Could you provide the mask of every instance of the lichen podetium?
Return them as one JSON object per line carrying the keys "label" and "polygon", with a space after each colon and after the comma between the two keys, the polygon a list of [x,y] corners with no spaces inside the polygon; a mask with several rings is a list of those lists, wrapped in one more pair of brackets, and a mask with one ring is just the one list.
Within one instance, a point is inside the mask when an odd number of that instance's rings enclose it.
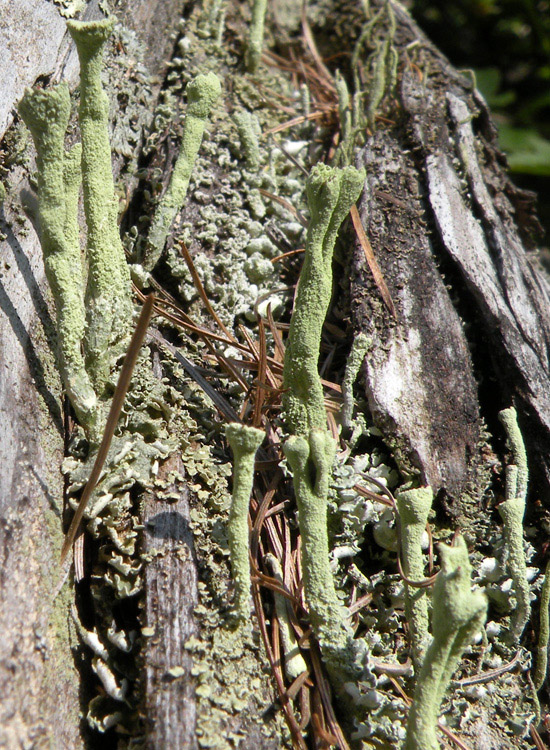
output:
{"label": "lichen podetium", "polygon": [[332,258],[338,232],[352,205],[357,201],[364,183],[365,173],[352,167],[339,169],[320,164],[313,169],[306,186],[311,216],[306,244],[305,258],[298,285],[285,356],[283,379],[284,392],[283,401],[285,422],[291,435],[282,446],[292,469],[302,543],[302,563],[305,592],[312,626],[333,684],[341,700],[346,700],[345,684],[351,681],[369,681],[371,676],[368,666],[369,651],[365,643],[355,639],[347,620],[347,612],[338,599],[330,566],[327,526],[327,497],[336,445],[327,429],[323,390],[318,370],[318,365],[322,328],[332,293]]}
{"label": "lichen podetium", "polygon": [[234,458],[233,486],[232,499],[228,527],[232,574],[235,586],[235,613],[238,619],[244,621],[250,620],[250,589],[251,583],[249,559],[249,545],[248,512],[253,483],[255,455],[265,436],[264,432],[258,429],[237,423],[232,423],[226,426],[226,437],[232,449]]}
{"label": "lichen podetium", "polygon": [[87,430],[93,427],[97,419],[97,398],[89,377],[81,350],[85,327],[85,312],[82,292],[83,278],[77,223],[77,208],[80,183],[80,146],[76,145],[69,153],[65,154],[64,139],[70,113],[70,94],[65,83],[48,90],[35,90],[27,89],[18,107],[20,115],[31,132],[37,153],[37,183],[39,228],[46,273],[56,307],[58,341],[60,368],[64,384],[78,419]]}
{"label": "lichen podetium", "polygon": [[115,360],[123,353],[128,341],[132,318],[131,290],[130,277],[118,228],[118,206],[114,190],[109,137],[109,102],[102,85],[103,49],[113,29],[113,19],[90,22],[68,21],[67,26],[77,48],[80,64],[80,90],[79,123],[82,140],[82,176],[85,214],[88,231],[87,241],[88,281],[85,297],[87,319],[86,344],[86,364],[98,394],[102,396]]}
{"label": "lichen podetium", "polygon": [[246,67],[249,72],[254,73],[257,69],[261,59],[264,35],[265,19],[268,4],[266,0],[253,0],[252,11],[252,16],[249,35],[248,46],[246,52]]}
{"label": "lichen podetium", "polygon": [[404,750],[440,750],[436,729],[439,710],[452,676],[458,665],[465,649],[483,626],[487,612],[487,599],[484,593],[471,588],[471,569],[466,543],[462,536],[457,536],[452,546],[440,545],[441,570],[436,579],[433,594],[433,613],[432,620],[433,638],[424,658],[409,713]]}
{"label": "lichen podetium", "polygon": [[512,454],[513,463],[506,468],[506,499],[496,507],[503,521],[508,555],[508,568],[513,581],[516,605],[511,624],[511,634],[514,641],[518,642],[530,617],[531,606],[530,599],[530,586],[527,577],[527,566],[524,545],[523,521],[526,507],[526,498],[528,486],[528,466],[524,442],[518,423],[516,410],[512,407],[499,412],[499,418],[504,427]]}
{"label": "lichen podetium", "polygon": [[142,265],[148,272],[153,269],[161,255],[172,224],[178,212],[183,207],[195,161],[200,147],[211,110],[221,93],[221,83],[214,73],[199,75],[187,85],[187,97],[188,103],[185,117],[181,147],[167,190],[157,206],[150,229]]}
{"label": "lichen podetium", "polygon": [[284,383],[283,406],[286,423],[291,434],[307,435],[311,428],[326,429],[326,418],[322,385],[318,372],[318,362],[322,329],[330,301],[332,289],[332,258],[338,232],[352,205],[357,201],[364,183],[365,173],[352,167],[338,169],[323,164],[315,166],[306,184],[307,197],[311,215],[306,245],[306,251],[298,285],[285,356],[283,377]]}
{"label": "lichen podetium", "polygon": [[[400,531],[403,572],[408,579],[414,581],[420,581],[424,575],[424,562],[421,543],[426,526],[433,499],[433,492],[430,486],[403,490],[396,495],[396,501],[401,527]],[[409,624],[413,655],[415,666],[418,668],[422,662],[426,648],[429,642],[428,591],[424,588],[415,588],[405,582],[405,611],[407,620]]]}

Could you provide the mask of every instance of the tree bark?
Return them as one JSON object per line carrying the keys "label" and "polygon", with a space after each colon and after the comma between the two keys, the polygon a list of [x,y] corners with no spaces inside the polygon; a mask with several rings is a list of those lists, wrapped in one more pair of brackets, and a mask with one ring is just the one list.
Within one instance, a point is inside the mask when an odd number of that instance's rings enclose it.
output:
{"label": "tree bark", "polygon": [[356,162],[367,167],[368,177],[359,210],[397,311],[395,320],[381,301],[367,270],[363,248],[357,240],[351,264],[351,288],[354,329],[368,333],[373,342],[365,361],[364,376],[370,407],[387,441],[392,445],[402,472],[432,486],[459,527],[481,542],[490,520],[482,500],[490,484],[488,454],[491,441],[485,430],[501,435],[496,412],[512,404],[516,405],[538,487],[548,492],[549,397],[550,375],[548,353],[550,326],[549,283],[532,250],[537,224],[533,212],[534,195],[518,190],[507,177],[505,161],[497,146],[496,132],[483,99],[464,75],[459,75],[400,8],[396,6],[398,43],[401,50],[414,41],[416,45],[404,66],[393,110],[389,114],[396,124],[379,128],[367,141]]}

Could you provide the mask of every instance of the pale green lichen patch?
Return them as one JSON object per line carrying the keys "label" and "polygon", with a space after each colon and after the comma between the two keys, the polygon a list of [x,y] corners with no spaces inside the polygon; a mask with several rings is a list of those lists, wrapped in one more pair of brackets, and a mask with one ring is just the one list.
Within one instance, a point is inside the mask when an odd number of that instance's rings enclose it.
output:
{"label": "pale green lichen patch", "polygon": [[68,21],[68,29],[76,44],[80,63],[80,85],[79,124],[82,140],[82,180],[87,229],[88,282],[85,297],[87,318],[86,345],[87,365],[97,390],[102,395],[114,362],[127,346],[131,312],[130,277],[118,229],[118,207],[114,191],[109,134],[109,102],[102,85],[103,53],[104,47],[113,30],[114,21],[110,18],[100,21],[88,22]]}
{"label": "pale green lichen patch", "polygon": [[61,15],[66,18],[74,18],[78,14],[85,10],[87,4],[87,0],[53,0],[54,3],[58,8]]}
{"label": "pale green lichen patch", "polygon": [[407,723],[407,735],[403,750],[439,750],[436,727],[440,707],[452,676],[456,669],[464,651],[484,625],[487,612],[487,599],[481,591],[473,591],[471,585],[471,566],[465,541],[459,536],[452,547],[441,546],[440,551],[442,567],[435,584],[433,596],[433,615],[432,619],[433,639],[424,657]]}
{"label": "pale green lichen patch", "polygon": [[256,453],[265,436],[264,431],[235,422],[226,426],[226,437],[232,449],[234,465],[232,499],[228,528],[228,535],[231,554],[232,575],[235,585],[235,609],[238,619],[248,622],[250,618],[250,590],[251,582],[249,556],[249,544],[248,513],[254,478],[254,464]]}

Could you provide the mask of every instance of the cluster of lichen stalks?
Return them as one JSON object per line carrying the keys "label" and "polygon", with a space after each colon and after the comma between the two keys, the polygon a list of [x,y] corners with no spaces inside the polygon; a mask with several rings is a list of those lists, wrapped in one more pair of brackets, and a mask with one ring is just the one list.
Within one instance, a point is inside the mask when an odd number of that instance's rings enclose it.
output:
{"label": "cluster of lichen stalks", "polygon": [[[337,698],[349,722],[360,730],[366,711],[376,707],[375,678],[369,668],[369,649],[364,639],[354,639],[349,614],[338,597],[330,567],[327,528],[327,500],[336,445],[327,428],[322,385],[318,371],[321,331],[331,296],[333,251],[339,227],[362,191],[364,172],[348,166],[342,169],[320,165],[314,168],[306,184],[310,216],[304,263],[299,280],[286,350],[283,377],[283,408],[288,435],[282,447],[291,468],[298,510],[304,589],[311,623]],[[452,546],[440,545],[441,570],[436,579],[432,597],[432,632],[430,636],[427,588],[413,585],[424,578],[422,543],[434,494],[430,487],[409,487],[396,494],[406,592],[406,613],[417,680],[415,693],[408,717],[405,750],[438,750],[436,730],[441,703],[463,653],[483,627],[487,613],[487,598],[481,590],[472,590],[470,557],[463,537],[457,536]],[[236,423],[228,425],[226,433],[234,455],[233,499],[228,527],[235,592],[235,610],[240,621],[250,621],[250,578],[247,512],[253,481],[255,455],[265,436],[262,430]],[[527,485],[526,456],[514,408],[500,412],[512,449],[513,463],[507,470],[507,499],[498,507],[504,521],[504,531],[509,552],[509,564],[518,606],[510,634],[518,642],[529,616],[529,595],[523,546],[523,518]],[[295,640],[288,635],[288,617],[283,613],[285,669],[292,680],[306,667],[298,654]]]}
{"label": "cluster of lichen stalks", "polygon": [[[132,318],[130,273],[118,229],[118,206],[114,190],[109,137],[109,103],[101,82],[104,46],[113,29],[113,18],[94,22],[68,21],[67,26],[76,44],[80,63],[80,91],[79,122],[81,141],[66,152],[64,143],[71,110],[69,87],[63,83],[46,90],[28,89],[19,105],[19,112],[31,132],[37,152],[38,221],[46,273],[56,307],[60,370],[66,391],[80,423],[86,431],[92,446],[97,445],[103,430],[112,377],[117,361],[127,348]],[[220,82],[213,73],[195,78],[187,87],[188,103],[180,153],[169,185],[153,217],[143,261],[146,270],[152,269],[160,256],[174,218],[183,205],[192,169],[212,106],[220,95]],[[78,204],[81,183],[87,228],[86,255],[87,281],[81,258],[78,221]]]}
{"label": "cluster of lichen stalks", "polygon": [[[77,45],[81,68],[79,120],[82,142],[65,153],[64,140],[70,114],[69,90],[64,84],[45,90],[28,90],[18,108],[34,139],[37,150],[39,221],[46,271],[56,305],[61,374],[72,404],[93,445],[99,441],[112,372],[127,343],[131,316],[130,278],[118,230],[108,131],[108,101],[101,84],[102,51],[112,29],[112,20],[88,23],[69,21],[68,28]],[[302,543],[302,569],[310,620],[338,699],[357,725],[375,701],[375,678],[369,667],[370,653],[365,641],[354,637],[348,613],[338,597],[330,568],[327,528],[327,499],[336,445],[327,429],[322,387],[317,368],[322,326],[331,297],[333,252],[339,228],[362,191],[364,172],[348,166],[342,169],[319,165],[313,169],[307,183],[310,219],[304,264],[300,278],[284,364],[284,414],[289,435],[282,446],[293,474]],[[453,546],[440,548],[442,566],[432,594],[432,637],[428,631],[428,602],[426,590],[406,584],[406,610],[418,679],[407,727],[406,750],[437,750],[436,719],[448,685],[463,652],[486,620],[486,596],[470,587],[471,568],[464,539],[457,537]],[[187,86],[188,103],[181,150],[168,188],[153,219],[142,266],[151,270],[161,254],[173,219],[182,205],[210,111],[221,90],[217,77],[211,74],[198,77]],[[232,506],[228,525],[237,615],[243,621],[250,619],[250,580],[247,515],[256,453],[265,435],[260,429],[232,423],[226,431],[235,459]],[[529,596],[522,543],[522,526],[527,480],[525,453],[513,409],[501,413],[515,459],[507,474],[507,497],[501,507],[518,607],[512,635],[518,640],[529,617]],[[432,501],[431,488],[407,488],[397,495],[404,573],[408,581],[422,579],[424,567],[421,543]],[[285,628],[284,603],[279,600],[286,671],[294,679],[305,669],[290,628]],[[258,64],[265,3],[257,3],[247,61],[250,69]],[[87,284],[81,260],[77,213],[81,181],[87,227]],[[276,559],[268,560],[274,575],[280,575]]]}

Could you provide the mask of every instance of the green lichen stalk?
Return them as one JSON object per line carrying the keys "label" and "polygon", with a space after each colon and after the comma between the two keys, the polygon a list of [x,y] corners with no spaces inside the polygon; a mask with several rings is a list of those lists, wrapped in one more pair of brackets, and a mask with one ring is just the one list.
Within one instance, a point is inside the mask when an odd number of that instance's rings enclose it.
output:
{"label": "green lichen stalk", "polygon": [[221,94],[221,84],[214,72],[203,75],[199,75],[187,85],[187,107],[180,150],[169,185],[156,210],[150,229],[142,267],[148,271],[152,270],[160,258],[173,221],[184,204],[190,179],[212,108]]}
{"label": "green lichen stalk", "polygon": [[252,171],[257,171],[260,161],[259,138],[261,131],[260,125],[256,116],[246,110],[240,110],[234,114],[233,118],[235,122],[237,129],[241,146],[245,159],[247,167]]}
{"label": "green lichen stalk", "polygon": [[355,640],[347,621],[347,612],[338,600],[330,567],[327,527],[327,498],[336,444],[327,431],[323,392],[318,367],[322,327],[329,303],[332,289],[332,256],[339,228],[349,211],[360,195],[364,180],[364,172],[351,167],[340,169],[319,165],[313,169],[306,186],[311,215],[304,263],[298,286],[285,357],[283,379],[285,420],[291,435],[282,447],[292,469],[302,543],[302,564],[305,592],[312,626],[334,687],[342,700],[346,698],[345,683],[369,679],[368,650],[364,642]]}
{"label": "green lichen stalk", "polygon": [[339,228],[361,193],[365,177],[364,171],[349,167],[338,169],[321,164],[313,168],[306,186],[309,207],[311,212],[304,262],[298,286],[285,357],[283,378],[285,390],[283,398],[283,406],[289,433],[306,436],[312,428],[326,429],[326,418],[322,386],[318,371],[318,362],[322,328],[329,304],[332,290],[332,257]]}
{"label": "green lichen stalk", "polygon": [[353,389],[354,384],[357,378],[361,367],[367,353],[372,345],[372,340],[363,333],[359,333],[354,339],[346,364],[345,372],[342,384],[342,388],[343,404],[341,412],[341,416],[342,424],[346,427],[352,427],[354,402]]}
{"label": "green lichen stalk", "polygon": [[433,639],[426,653],[418,679],[412,703],[409,712],[404,750],[439,750],[436,729],[440,707],[453,674],[457,667],[464,651],[484,624],[487,612],[487,600],[484,592],[471,590],[471,566],[465,541],[459,535],[452,546],[440,545],[441,570],[437,577],[433,593],[433,617],[432,621]]}
{"label": "green lichen stalk", "polygon": [[[433,492],[430,486],[406,490],[395,495],[401,527],[400,531],[403,572],[408,579],[414,581],[420,581],[424,576],[424,559],[421,543],[433,501]],[[413,587],[405,582],[405,612],[410,631],[414,663],[418,668],[421,664],[430,638],[429,634],[428,595],[427,589],[423,588]]]}
{"label": "green lichen stalk", "polygon": [[27,90],[19,105],[19,111],[33,138],[37,153],[37,169],[38,213],[41,241],[46,273],[56,308],[60,370],[67,393],[80,422],[86,429],[93,429],[97,416],[97,398],[86,370],[81,348],[85,329],[85,314],[82,293],[82,270],[77,223],[77,208],[80,183],[80,147],[76,146],[65,155],[64,140],[70,113],[70,98],[67,86],[62,84],[48,90]]}
{"label": "green lichen stalk", "polygon": [[311,430],[308,437],[292,436],[284,444],[283,448],[292,470],[294,487],[298,509],[300,530],[302,541],[302,564],[304,587],[312,628],[318,641],[333,686],[342,699],[346,683],[368,678],[368,650],[364,641],[356,641],[347,620],[348,614],[337,596],[329,560],[329,546],[327,528],[327,502],[328,488],[335,452],[335,442],[326,430],[316,428]]}
{"label": "green lichen stalk", "polygon": [[232,500],[228,525],[228,532],[232,573],[235,586],[235,612],[239,620],[250,621],[250,589],[251,583],[249,559],[249,545],[248,512],[253,483],[255,455],[265,436],[264,431],[237,423],[232,423],[226,426],[226,437],[233,451],[234,463]]}
{"label": "green lichen stalk", "polygon": [[505,428],[514,463],[506,468],[506,500],[497,507],[503,522],[508,555],[508,567],[514,586],[516,604],[511,627],[511,634],[516,643],[520,639],[530,616],[530,588],[527,576],[527,566],[524,547],[523,522],[526,505],[526,496],[528,485],[528,471],[525,447],[518,423],[516,410],[512,407],[499,412],[499,418]]}
{"label": "green lichen stalk", "polygon": [[537,691],[541,689],[546,679],[548,664],[548,645],[550,641],[550,559],[546,565],[544,578],[540,598],[539,636],[536,653],[536,664],[533,679],[534,686]]}
{"label": "green lichen stalk", "polygon": [[260,62],[262,52],[264,35],[265,17],[267,9],[267,0],[253,0],[252,15],[248,44],[245,59],[247,70],[252,73],[256,71]]}
{"label": "green lichen stalk", "polygon": [[86,335],[86,357],[88,368],[98,392],[102,393],[115,360],[124,350],[131,323],[131,289],[129,272],[118,228],[118,206],[114,191],[109,136],[109,103],[101,82],[104,46],[112,31],[113,19],[90,22],[68,21],[67,27],[76,44],[80,63],[80,92],[79,123],[82,140],[82,173],[84,204],[88,234],[87,238],[88,282],[85,298],[88,324]]}

